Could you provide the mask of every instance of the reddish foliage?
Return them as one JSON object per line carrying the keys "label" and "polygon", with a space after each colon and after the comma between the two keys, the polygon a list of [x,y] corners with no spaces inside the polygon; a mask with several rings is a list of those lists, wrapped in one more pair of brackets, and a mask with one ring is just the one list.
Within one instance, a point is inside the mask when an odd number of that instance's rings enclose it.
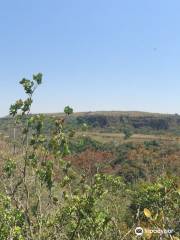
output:
{"label": "reddish foliage", "polygon": [[109,164],[114,158],[114,157],[113,153],[109,152],[101,151],[97,151],[90,149],[87,150],[79,154],[73,155],[66,157],[66,160],[68,160],[72,162],[72,166],[73,165],[78,169],[79,169],[84,172],[87,176],[91,176],[96,173],[99,172],[106,171],[106,168],[109,172]]}

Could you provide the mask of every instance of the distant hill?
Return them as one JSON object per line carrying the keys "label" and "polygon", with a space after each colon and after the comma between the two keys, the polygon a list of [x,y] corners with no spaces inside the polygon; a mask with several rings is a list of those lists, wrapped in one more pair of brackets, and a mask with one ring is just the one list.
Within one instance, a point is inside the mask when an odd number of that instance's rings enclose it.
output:
{"label": "distant hill", "polygon": [[[76,116],[93,115],[97,115],[114,116],[138,116],[136,117],[145,116],[150,116],[154,117],[159,116],[178,116],[178,114],[172,114],[156,113],[147,112],[137,111],[89,111],[87,112],[75,112],[74,115]],[[65,114],[63,113],[46,113],[46,115],[53,116],[51,115],[57,116],[61,116]],[[180,115],[179,116],[180,118]]]}
{"label": "distant hill", "polygon": [[[176,114],[167,114],[153,113],[133,111],[99,111],[95,112],[81,112],[75,113],[69,118],[68,123],[69,126],[76,129],[81,129],[84,123],[87,124],[89,130],[96,130],[104,132],[111,132],[115,133],[122,132],[128,129],[133,133],[150,134],[167,134],[180,135],[180,115]],[[4,118],[0,118],[0,132],[8,132],[9,127],[11,127],[13,122],[11,118],[8,117]],[[61,118],[65,115],[62,113],[54,113],[50,114],[45,114],[46,118],[46,128],[49,128],[51,125],[51,120],[53,117],[57,117]]]}
{"label": "distant hill", "polygon": [[106,132],[121,132],[125,130],[123,129],[128,129],[135,133],[147,133],[145,134],[151,133],[155,134],[164,133],[169,133],[173,134],[178,135],[180,134],[180,116],[176,114],[161,114],[157,113],[139,112],[132,111],[128,112],[121,111],[123,112],[111,111],[107,112],[103,111],[101,112],[88,112],[76,113],[71,118],[70,122],[78,127],[80,127],[84,122],[88,125],[90,129],[99,129]]}

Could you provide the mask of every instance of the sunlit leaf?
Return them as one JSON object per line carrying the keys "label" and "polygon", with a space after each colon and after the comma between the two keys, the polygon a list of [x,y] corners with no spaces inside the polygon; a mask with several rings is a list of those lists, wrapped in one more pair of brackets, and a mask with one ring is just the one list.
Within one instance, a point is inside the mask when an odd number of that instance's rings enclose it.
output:
{"label": "sunlit leaf", "polygon": [[144,210],[144,213],[147,218],[151,218],[152,216],[151,211],[150,213],[150,209],[149,211],[146,207]]}

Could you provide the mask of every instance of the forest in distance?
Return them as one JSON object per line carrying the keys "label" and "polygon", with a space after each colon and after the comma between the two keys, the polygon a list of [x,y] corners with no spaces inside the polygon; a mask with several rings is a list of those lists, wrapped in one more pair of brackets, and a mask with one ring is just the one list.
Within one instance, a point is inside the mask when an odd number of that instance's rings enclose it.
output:
{"label": "forest in distance", "polygon": [[157,114],[142,112],[120,112],[111,111],[74,113],[72,106],[65,106],[64,113],[40,114],[31,114],[31,106],[36,103],[33,95],[43,82],[43,75],[39,73],[32,76],[32,80],[23,78],[19,83],[28,98],[16,100],[10,107],[8,116],[0,118],[0,240],[123,240],[150,239],[154,240],[163,239],[169,239],[176,240],[180,239],[180,114]]}

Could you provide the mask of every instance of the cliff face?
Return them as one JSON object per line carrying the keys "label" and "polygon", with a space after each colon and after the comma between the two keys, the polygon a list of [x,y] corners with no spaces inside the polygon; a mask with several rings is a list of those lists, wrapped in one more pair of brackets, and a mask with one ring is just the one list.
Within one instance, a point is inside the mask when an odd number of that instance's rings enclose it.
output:
{"label": "cliff face", "polygon": [[159,132],[163,132],[163,130],[166,134],[168,132],[176,134],[180,134],[180,116],[178,115],[152,114],[147,113],[129,112],[114,112],[96,112],[92,113],[86,113],[79,115],[75,114],[71,122],[79,126],[85,123],[90,127],[93,128],[99,128],[102,130],[106,130],[110,132],[116,132],[121,131],[126,128],[128,128],[132,130],[137,133],[149,133],[154,132],[152,133]]}

